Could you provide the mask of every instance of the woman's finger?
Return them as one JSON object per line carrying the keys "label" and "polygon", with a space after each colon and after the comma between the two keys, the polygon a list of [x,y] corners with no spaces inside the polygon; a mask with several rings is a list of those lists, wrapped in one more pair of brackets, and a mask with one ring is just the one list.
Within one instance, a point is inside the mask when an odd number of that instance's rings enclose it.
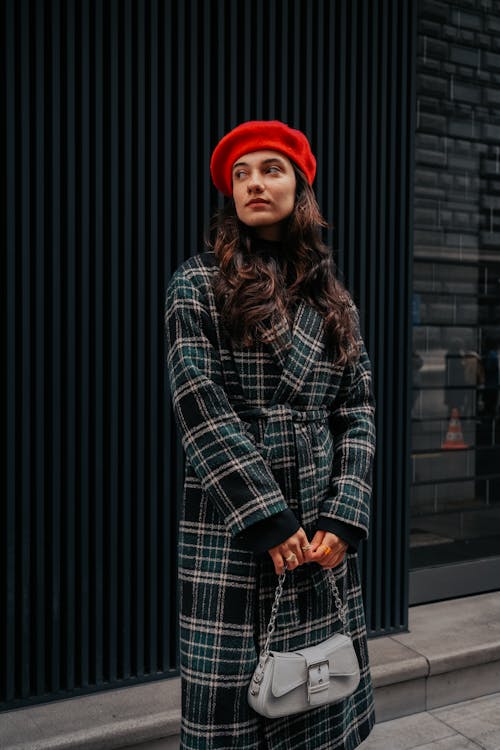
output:
{"label": "woman's finger", "polygon": [[305,533],[302,529],[299,533],[301,549],[303,556],[305,562],[310,562],[312,559],[312,550],[313,548],[312,543],[309,542]]}
{"label": "woman's finger", "polygon": [[332,558],[331,555],[328,559],[321,563],[320,564],[323,568],[329,569],[337,567],[342,561],[343,560],[343,556],[339,557],[336,557]]}
{"label": "woman's finger", "polygon": [[305,552],[302,548],[308,545],[307,535],[301,527],[294,535],[284,542],[282,546],[287,548],[291,553],[296,555],[299,566],[305,562]]}
{"label": "woman's finger", "polygon": [[275,572],[278,576],[282,573],[284,569],[284,562],[283,557],[279,551],[274,549],[268,551],[273,561]]}
{"label": "woman's finger", "polygon": [[308,562],[311,556],[310,555],[311,545],[305,532],[302,527],[298,530],[297,535],[302,557],[302,562]]}
{"label": "woman's finger", "polygon": [[302,553],[300,549],[300,545],[288,544],[280,549],[283,560],[288,564],[286,565],[292,570],[303,562],[303,557]]}
{"label": "woman's finger", "polygon": [[330,554],[325,556],[320,562],[321,567],[330,568],[337,567],[343,560],[346,553],[345,549],[340,548]]}
{"label": "woman's finger", "polygon": [[312,552],[312,561],[322,564],[326,561],[326,559],[330,557],[333,551],[333,549],[323,542],[315,548]]}
{"label": "woman's finger", "polygon": [[319,545],[323,543],[323,540],[325,536],[326,532],[322,531],[323,530],[318,530],[315,534],[311,542],[312,548],[312,552],[315,552],[319,546]]}
{"label": "woman's finger", "polygon": [[321,544],[317,546],[314,552],[314,557],[315,561],[320,561],[325,562],[326,557],[333,553],[338,553],[347,549],[347,544],[341,539],[337,535],[326,532],[323,537]]}

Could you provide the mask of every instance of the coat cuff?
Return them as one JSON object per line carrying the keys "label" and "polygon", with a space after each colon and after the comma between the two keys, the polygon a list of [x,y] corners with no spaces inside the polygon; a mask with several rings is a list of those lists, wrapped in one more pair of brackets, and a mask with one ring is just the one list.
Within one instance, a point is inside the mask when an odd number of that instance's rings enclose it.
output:
{"label": "coat cuff", "polygon": [[320,516],[317,523],[317,528],[320,530],[329,532],[337,535],[344,541],[348,543],[352,551],[357,551],[359,544],[366,536],[363,529],[343,521],[326,516]]}
{"label": "coat cuff", "polygon": [[234,536],[235,542],[241,547],[257,554],[262,554],[271,548],[283,542],[295,533],[301,527],[293,511],[288,508],[267,518],[256,522]]}

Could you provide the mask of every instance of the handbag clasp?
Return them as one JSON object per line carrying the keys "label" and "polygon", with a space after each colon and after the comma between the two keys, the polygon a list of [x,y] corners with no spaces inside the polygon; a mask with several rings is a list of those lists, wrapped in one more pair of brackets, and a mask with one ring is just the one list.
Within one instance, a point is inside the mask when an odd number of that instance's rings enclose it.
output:
{"label": "handbag clasp", "polygon": [[329,660],[324,660],[311,663],[308,666],[308,676],[307,685],[308,701],[310,705],[319,705],[324,702],[328,695],[330,678],[329,665]]}

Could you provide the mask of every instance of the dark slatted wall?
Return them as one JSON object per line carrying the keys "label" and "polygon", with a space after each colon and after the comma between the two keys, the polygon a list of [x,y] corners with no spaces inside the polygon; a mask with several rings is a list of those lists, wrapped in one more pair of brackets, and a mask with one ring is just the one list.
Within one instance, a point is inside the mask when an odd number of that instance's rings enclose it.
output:
{"label": "dark slatted wall", "polygon": [[413,105],[414,3],[391,0],[233,0],[139,1],[125,0],[7,0],[0,9],[1,93],[1,234],[0,275],[2,314],[1,422],[5,448],[1,455],[0,556],[0,709],[168,676],[176,672],[176,506],[182,482],[182,453],[174,431],[164,363],[163,310],[165,286],[173,270],[199,247],[210,216],[219,201],[209,181],[209,155],[219,136],[244,119],[278,118],[307,131],[318,159],[317,193],[324,213],[332,224],[327,239],[338,251],[338,262],[361,310],[363,330],[375,369],[379,443],[375,481],[373,534],[362,560],[369,629],[373,634],[403,629],[407,618],[407,503],[408,323]]}

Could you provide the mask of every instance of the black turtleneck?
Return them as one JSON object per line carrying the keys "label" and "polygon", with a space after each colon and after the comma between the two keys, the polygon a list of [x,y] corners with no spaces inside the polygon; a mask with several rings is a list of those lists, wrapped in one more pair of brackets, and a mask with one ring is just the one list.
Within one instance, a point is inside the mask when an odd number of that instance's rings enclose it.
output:
{"label": "black turtleneck", "polygon": [[282,241],[265,239],[260,237],[254,236],[252,240],[251,248],[253,253],[260,256],[266,261],[272,258],[283,272],[285,276],[285,283],[286,287],[290,286],[296,278],[293,268],[293,259],[288,249],[286,249]]}

